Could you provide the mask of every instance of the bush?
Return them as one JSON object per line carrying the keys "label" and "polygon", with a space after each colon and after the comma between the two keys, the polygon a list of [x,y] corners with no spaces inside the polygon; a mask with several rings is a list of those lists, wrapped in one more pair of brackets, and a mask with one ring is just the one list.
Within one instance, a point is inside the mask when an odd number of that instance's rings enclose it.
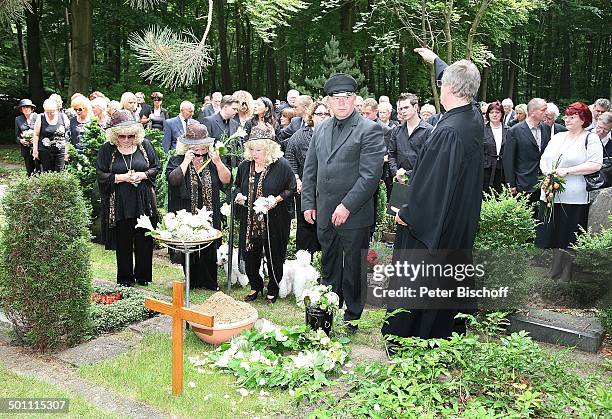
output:
{"label": "bush", "polygon": [[55,348],[64,343],[72,344],[81,341],[90,331],[89,313],[91,288],[90,248],[88,226],[89,216],[77,178],[67,173],[46,173],[31,178],[19,177],[13,178],[2,202],[4,221],[0,230],[0,293],[6,314],[13,323],[16,337],[20,342],[42,351]]}
{"label": "bush", "polygon": [[606,331],[608,334],[612,333],[612,308],[605,308],[598,311],[598,317],[603,327]]}
{"label": "bush", "polygon": [[[583,229],[577,234],[577,241],[573,247],[576,251],[576,262],[583,270],[594,273],[603,278],[610,278],[612,275],[612,258],[609,257],[612,250],[612,228],[603,228],[600,232],[595,233],[590,230],[586,231]],[[612,214],[609,219],[612,221]]]}
{"label": "bush", "polygon": [[115,285],[107,286],[94,286],[94,292],[101,295],[106,295],[119,294],[120,298],[111,304],[107,304],[92,302],[91,313],[92,335],[95,336],[108,332],[117,330],[129,324],[150,318],[153,313],[144,307],[144,295],[140,292],[134,289]]}
{"label": "bush", "polygon": [[522,195],[513,196],[507,187],[500,193],[485,194],[481,209],[480,219],[474,246],[474,263],[484,265],[485,277],[477,278],[478,288],[486,287],[491,289],[506,286],[510,287],[507,299],[487,300],[480,300],[481,307],[498,310],[520,308],[526,302],[530,295],[532,286],[528,280],[527,270],[529,265],[528,253],[525,251],[532,248],[535,237],[536,222],[533,220],[531,207],[526,196]]}

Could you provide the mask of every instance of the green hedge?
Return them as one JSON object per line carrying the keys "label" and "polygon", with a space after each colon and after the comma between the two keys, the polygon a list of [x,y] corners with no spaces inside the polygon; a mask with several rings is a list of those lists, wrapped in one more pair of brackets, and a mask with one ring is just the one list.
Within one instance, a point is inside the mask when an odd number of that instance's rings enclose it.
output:
{"label": "green hedge", "polygon": [[32,178],[20,177],[13,178],[2,202],[3,221],[0,231],[0,293],[5,312],[13,323],[16,337],[21,343],[32,346],[41,351],[79,342],[89,334],[90,326],[89,316],[91,285],[90,251],[88,223],[89,216],[77,178],[67,173],[46,173]]}
{"label": "green hedge", "polygon": [[131,288],[112,285],[107,286],[94,286],[94,292],[104,295],[115,293],[119,293],[122,298],[109,305],[92,302],[91,313],[92,335],[96,336],[100,334],[117,330],[129,324],[143,320],[152,316],[153,312],[151,312],[144,307],[144,295],[140,292]]}

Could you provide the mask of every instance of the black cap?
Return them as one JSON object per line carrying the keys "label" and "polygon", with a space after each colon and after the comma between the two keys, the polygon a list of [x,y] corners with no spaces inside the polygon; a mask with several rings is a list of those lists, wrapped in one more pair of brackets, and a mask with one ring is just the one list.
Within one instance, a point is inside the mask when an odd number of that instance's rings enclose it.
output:
{"label": "black cap", "polygon": [[16,109],[20,109],[22,107],[31,107],[34,109],[36,109],[36,105],[29,99],[21,99],[18,104],[17,103]]}
{"label": "black cap", "polygon": [[354,93],[357,89],[357,83],[355,79],[351,76],[347,74],[343,73],[338,73],[331,76],[326,82],[324,86],[324,90],[326,95],[330,96],[337,93]]}

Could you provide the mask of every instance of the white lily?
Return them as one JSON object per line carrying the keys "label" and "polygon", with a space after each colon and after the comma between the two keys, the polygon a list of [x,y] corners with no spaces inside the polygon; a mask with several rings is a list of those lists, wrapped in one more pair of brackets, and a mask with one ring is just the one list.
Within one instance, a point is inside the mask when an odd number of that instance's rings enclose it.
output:
{"label": "white lily", "polygon": [[221,208],[221,214],[227,217],[231,216],[230,215],[231,208],[229,204],[228,203],[224,203]]}
{"label": "white lily", "polygon": [[137,220],[136,228],[141,228],[146,229],[151,231],[154,230],[154,229],[150,220],[148,216],[144,215],[141,215]]}

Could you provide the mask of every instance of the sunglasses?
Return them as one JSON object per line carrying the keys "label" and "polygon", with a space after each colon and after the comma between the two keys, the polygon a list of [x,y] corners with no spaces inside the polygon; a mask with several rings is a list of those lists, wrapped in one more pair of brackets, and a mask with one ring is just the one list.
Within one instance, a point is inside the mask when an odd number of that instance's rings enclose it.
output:
{"label": "sunglasses", "polygon": [[248,106],[248,103],[247,102],[243,102],[242,101],[241,106]]}
{"label": "sunglasses", "polygon": [[136,136],[134,135],[118,135],[118,138],[121,139],[135,139]]}
{"label": "sunglasses", "polygon": [[314,115],[321,117],[326,116],[330,116],[330,113],[326,112],[315,112]]}
{"label": "sunglasses", "polygon": [[440,88],[441,88],[443,83],[442,84],[442,80],[436,80],[436,86]]}
{"label": "sunglasses", "polygon": [[83,110],[83,108],[77,108],[73,110],[75,110],[75,112],[82,112]]}
{"label": "sunglasses", "polygon": [[207,154],[201,154],[193,153],[193,156],[196,157],[203,157]]}
{"label": "sunglasses", "polygon": [[158,97],[153,97],[152,100],[155,101],[162,101],[162,98]]}

